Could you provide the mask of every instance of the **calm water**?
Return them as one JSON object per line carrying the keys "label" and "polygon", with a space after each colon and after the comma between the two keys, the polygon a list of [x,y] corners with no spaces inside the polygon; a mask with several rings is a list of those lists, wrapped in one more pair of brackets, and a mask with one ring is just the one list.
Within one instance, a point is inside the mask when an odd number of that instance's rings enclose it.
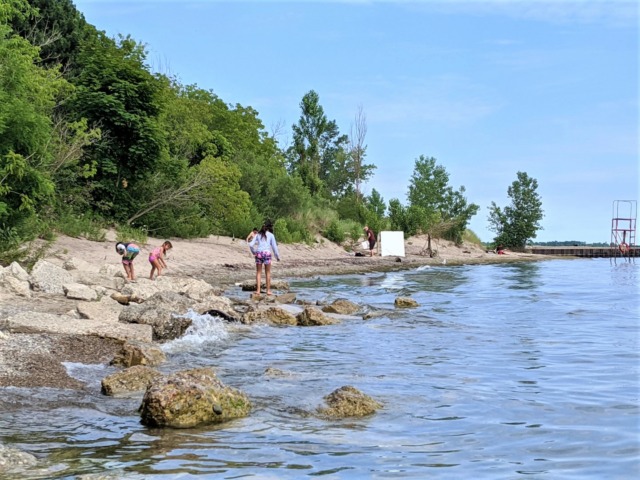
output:
{"label": "calm water", "polygon": [[[141,398],[115,399],[99,395],[99,380],[115,370],[100,366],[67,365],[71,374],[88,382],[90,394],[50,390],[0,389],[0,397],[32,405],[2,413],[0,420],[0,442],[31,452],[44,462],[20,478],[73,478],[83,474],[112,473],[113,478],[154,479],[222,478],[291,479],[302,477],[384,479],[402,478],[481,479],[628,479],[640,476],[639,264],[611,265],[608,259],[549,261],[512,265],[424,268],[407,272],[318,278],[290,282],[301,299],[331,301],[341,297],[388,313],[367,321],[358,319],[327,327],[289,328],[230,326],[209,317],[197,317],[191,334],[166,346],[169,359],[164,371],[207,365],[215,366],[223,382],[247,392],[255,406],[250,417],[221,426],[179,431],[150,429],[140,425],[136,411]],[[327,422],[305,414],[323,403],[321,398],[342,385],[352,385],[385,404],[383,409],[369,418]],[[409,295],[421,303],[418,309],[394,311],[393,299]],[[264,374],[268,366],[289,373],[276,379]]]}

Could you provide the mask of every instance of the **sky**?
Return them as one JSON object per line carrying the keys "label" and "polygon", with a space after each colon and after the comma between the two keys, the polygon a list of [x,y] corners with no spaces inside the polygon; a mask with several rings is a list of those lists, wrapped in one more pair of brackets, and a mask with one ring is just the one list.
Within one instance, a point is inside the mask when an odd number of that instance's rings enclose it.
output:
{"label": "sky", "polygon": [[291,143],[291,126],[299,121],[302,96],[315,89],[328,120],[335,120],[341,132],[349,135],[360,107],[366,118],[366,162],[377,166],[373,176],[362,188],[365,195],[376,189],[387,203],[394,197],[406,204],[408,187],[416,161],[421,155],[436,158],[449,174],[449,184],[456,189],[464,185],[468,201],[481,207],[468,226],[485,242],[495,238],[487,219],[492,201],[502,208],[511,204],[506,191],[521,170],[537,180],[544,214],[536,241],[571,240],[590,242],[610,242],[612,217],[637,215],[630,202],[621,204],[621,210],[614,212],[614,200],[639,200],[639,4],[635,0],[535,1],[387,1],[365,0],[286,1],[202,0],[73,0],[88,22],[112,36],[125,34],[146,45],[151,70],[175,76],[184,85],[195,84],[214,93],[226,103],[254,107],[268,132],[274,134],[283,148]]}

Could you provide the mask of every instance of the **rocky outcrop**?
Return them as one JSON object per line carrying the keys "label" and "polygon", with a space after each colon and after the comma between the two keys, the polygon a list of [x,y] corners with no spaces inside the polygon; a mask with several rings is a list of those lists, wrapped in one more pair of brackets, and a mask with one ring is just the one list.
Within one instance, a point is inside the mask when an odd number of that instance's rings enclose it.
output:
{"label": "rocky outcrop", "polygon": [[418,302],[415,300],[409,297],[397,297],[394,302],[395,307],[400,308],[411,308],[418,307]]}
{"label": "rocky outcrop", "polygon": [[147,389],[150,384],[155,380],[163,376],[161,373],[151,367],[142,365],[136,365],[119,372],[117,372],[104,378],[101,383],[101,390],[103,394],[110,396],[114,396],[143,391]]}
{"label": "rocky outcrop", "polygon": [[324,416],[330,418],[336,418],[359,417],[372,414],[382,407],[382,404],[361,392],[353,386],[343,386],[323,398],[328,406],[319,407],[317,412]]}
{"label": "rocky outcrop", "polygon": [[323,307],[322,310],[323,312],[344,315],[351,315],[359,311],[360,307],[356,304],[345,299],[338,299],[329,305]]}
{"label": "rocky outcrop", "polygon": [[339,320],[335,319],[323,314],[323,312],[317,308],[309,306],[306,306],[302,312],[297,315],[297,324],[300,326],[313,326],[330,325],[340,323]]}
{"label": "rocky outcrop", "polygon": [[121,350],[116,354],[111,362],[112,365],[130,367],[138,365],[147,366],[156,366],[166,361],[166,357],[161,348],[154,344],[132,341],[123,343]]}
{"label": "rocky outcrop", "polygon": [[251,404],[247,396],[241,391],[224,385],[216,376],[213,370],[209,368],[203,368],[180,372],[155,380],[146,390],[140,409],[142,423],[148,426],[157,427],[190,428],[200,425],[224,422],[233,419],[247,416],[251,408]]}
{"label": "rocky outcrop", "polygon": [[58,333],[76,335],[92,335],[123,340],[136,340],[146,342],[152,342],[152,328],[147,325],[128,325],[120,323],[108,323],[98,320],[73,318],[66,315],[59,315],[37,312],[22,312],[6,319],[6,324],[10,330],[27,331],[34,333]]}

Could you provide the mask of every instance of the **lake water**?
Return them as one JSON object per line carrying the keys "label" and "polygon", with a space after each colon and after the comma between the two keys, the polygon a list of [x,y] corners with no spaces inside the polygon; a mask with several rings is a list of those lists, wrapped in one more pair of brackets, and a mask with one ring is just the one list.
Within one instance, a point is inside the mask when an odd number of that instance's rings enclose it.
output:
{"label": "lake water", "polygon": [[[67,365],[71,374],[88,382],[90,393],[48,390],[0,389],[0,396],[34,405],[1,413],[0,442],[22,448],[43,460],[41,465],[22,474],[20,478],[69,478],[89,474],[113,475],[99,478],[160,479],[220,478],[293,479],[304,477],[371,479],[640,479],[640,372],[639,293],[640,265],[597,260],[554,260],[531,263],[423,268],[411,271],[295,280],[290,282],[299,299],[330,301],[343,297],[369,308],[386,310],[384,315],[368,320],[357,319],[326,327],[233,326],[207,316],[194,318],[194,327],[187,337],[165,345],[169,360],[163,371],[211,365],[225,383],[245,391],[255,405],[250,417],[222,425],[188,430],[150,429],[141,425],[136,411],[141,398],[121,399],[100,396],[99,380],[114,370],[110,367]],[[367,418],[327,421],[307,414],[323,403],[323,397],[342,385],[351,385],[385,404],[379,412]],[[411,296],[421,304],[418,308],[395,311],[392,303],[397,296]],[[270,366],[288,375],[275,378],[264,374]]]}

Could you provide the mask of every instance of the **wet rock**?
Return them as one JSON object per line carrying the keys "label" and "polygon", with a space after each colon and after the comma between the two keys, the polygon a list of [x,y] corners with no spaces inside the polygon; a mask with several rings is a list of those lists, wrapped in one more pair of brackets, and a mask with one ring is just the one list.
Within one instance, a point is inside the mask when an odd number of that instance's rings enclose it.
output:
{"label": "wet rock", "polygon": [[31,467],[36,465],[37,461],[36,457],[28,453],[22,451],[18,449],[0,444],[0,474],[4,475],[8,475],[14,472],[17,476],[13,478],[20,478],[17,473],[19,471],[27,467]]}
{"label": "wet rock", "polygon": [[215,375],[214,371],[208,367],[180,372],[155,380],[146,390],[140,409],[142,423],[148,426],[158,427],[188,428],[207,424],[224,422],[233,419],[247,416],[251,408],[251,404],[247,396],[241,391],[224,385]]}
{"label": "wet rock", "polygon": [[161,373],[151,367],[143,365],[136,365],[121,371],[115,373],[104,378],[101,383],[102,393],[109,396],[113,396],[142,391],[146,390],[149,385],[155,380],[163,376]]}
{"label": "wet rock", "polygon": [[418,305],[417,301],[409,297],[397,297],[394,302],[394,305],[399,308],[410,308],[417,307]]}
{"label": "wet rock", "polygon": [[[282,290],[289,291],[289,283],[283,280],[277,280],[272,279],[271,284],[271,290]],[[256,291],[256,283],[255,279],[253,280],[246,280],[239,285],[243,291]],[[266,285],[264,277],[261,284],[261,290],[266,291]]]}
{"label": "wet rock", "polygon": [[328,313],[332,313],[344,315],[351,315],[359,311],[360,307],[356,304],[345,299],[337,299],[331,304],[323,307],[321,311]]}
{"label": "wet rock", "polygon": [[340,323],[338,319],[331,318],[326,315],[324,315],[322,311],[314,307],[306,306],[302,312],[296,316],[298,326],[313,326],[330,325]]}
{"label": "wet rock", "polygon": [[360,417],[372,414],[382,407],[382,404],[373,399],[352,386],[343,386],[323,398],[328,406],[318,408],[318,412],[323,416],[333,418]]}
{"label": "wet rock", "polygon": [[284,304],[291,304],[296,302],[296,298],[297,298],[296,294],[292,292],[289,292],[284,294],[278,295],[274,298],[277,303]]}
{"label": "wet rock", "polygon": [[166,361],[166,356],[159,346],[151,343],[138,342],[134,341],[130,341],[123,344],[121,349],[115,356],[111,362],[112,365],[130,367],[138,365],[149,366],[156,366]]}
{"label": "wet rock", "polygon": [[288,378],[293,376],[292,373],[284,371],[273,367],[269,367],[265,369],[264,375],[269,377],[278,378]]}
{"label": "wet rock", "polygon": [[34,290],[44,292],[64,295],[63,285],[73,283],[73,277],[69,272],[49,262],[43,260],[39,260],[32,269],[30,280]]}
{"label": "wet rock", "polygon": [[192,320],[183,316],[194,305],[194,301],[174,292],[162,291],[151,296],[142,305],[135,305],[131,304],[125,307],[120,314],[119,318],[119,322],[149,325],[153,328],[153,339],[157,341],[165,341],[181,337],[187,329],[192,324]]}
{"label": "wet rock", "polygon": [[264,322],[276,325],[297,325],[298,321],[294,315],[279,307],[274,307],[263,309],[258,309],[246,312],[243,317],[243,323],[249,324],[253,323]]}
{"label": "wet rock", "polygon": [[85,285],[75,283],[69,284],[63,284],[63,290],[67,298],[75,300],[90,301],[96,301],[98,298],[97,292],[93,289]]}

